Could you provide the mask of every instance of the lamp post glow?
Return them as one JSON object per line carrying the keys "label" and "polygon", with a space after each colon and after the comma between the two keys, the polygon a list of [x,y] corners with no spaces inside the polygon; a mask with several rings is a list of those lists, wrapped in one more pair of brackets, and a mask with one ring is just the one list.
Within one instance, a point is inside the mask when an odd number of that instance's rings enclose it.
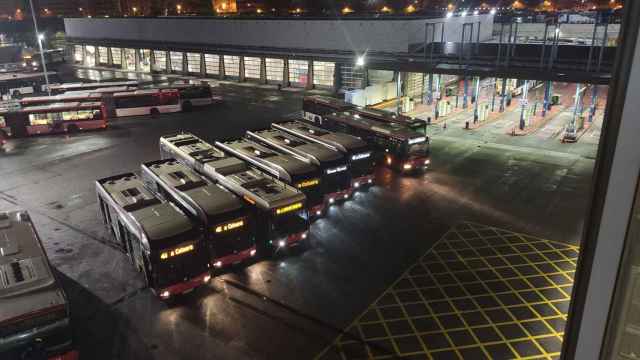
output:
{"label": "lamp post glow", "polygon": [[36,35],[40,53],[42,67],[44,74],[45,82],[47,90],[48,95],[51,95],[49,84],[49,80],[46,66],[45,57],[43,51],[42,41],[44,40],[44,34],[39,33],[37,25],[37,19],[35,15],[35,11],[33,5],[33,1],[29,0],[29,4],[30,4],[35,33]]}
{"label": "lamp post glow", "polygon": [[356,66],[361,67],[365,65],[365,58],[363,54],[362,56],[358,56],[356,60]]}
{"label": "lamp post glow", "polygon": [[446,17],[446,18],[450,18],[453,17],[453,13],[451,12],[447,12]]}

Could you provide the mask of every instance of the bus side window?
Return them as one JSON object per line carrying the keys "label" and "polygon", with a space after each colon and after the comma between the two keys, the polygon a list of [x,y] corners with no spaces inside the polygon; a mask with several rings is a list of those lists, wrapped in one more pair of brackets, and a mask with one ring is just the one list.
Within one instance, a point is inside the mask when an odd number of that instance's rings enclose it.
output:
{"label": "bus side window", "polygon": [[132,233],[127,229],[125,229],[127,240],[134,263],[139,269],[143,269],[142,255],[141,250],[140,241],[137,236]]}

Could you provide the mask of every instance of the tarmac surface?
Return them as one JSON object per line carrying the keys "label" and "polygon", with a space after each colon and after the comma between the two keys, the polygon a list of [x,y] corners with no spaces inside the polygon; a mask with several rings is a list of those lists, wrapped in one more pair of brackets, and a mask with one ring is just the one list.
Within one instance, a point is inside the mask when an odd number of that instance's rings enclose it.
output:
{"label": "tarmac surface", "polygon": [[63,136],[46,136],[10,140],[0,156],[0,210],[23,208],[31,213],[50,257],[71,299],[76,342],[83,359],[311,359],[333,342],[378,296],[436,243],[453,226],[467,220],[574,245],[579,241],[588,202],[598,136],[583,137],[576,144],[560,144],[557,139],[532,136],[513,137],[487,128],[471,132],[450,126],[445,130],[432,128],[432,168],[422,176],[402,177],[386,169],[378,169],[376,186],[356,194],[351,201],[331,207],[326,217],[312,224],[310,240],[304,249],[272,259],[261,259],[250,266],[237,268],[213,280],[211,284],[167,306],[144,288],[142,276],[133,269],[127,257],[110,244],[109,236],[98,215],[94,179],[129,171],[138,171],[140,163],[159,158],[158,136],[185,129],[209,141],[241,136],[245,130],[259,129],[300,110],[303,92],[299,91],[222,84],[215,90],[225,97],[223,104],[184,113],[161,115],[157,118],[139,117],[114,120],[107,130]]}

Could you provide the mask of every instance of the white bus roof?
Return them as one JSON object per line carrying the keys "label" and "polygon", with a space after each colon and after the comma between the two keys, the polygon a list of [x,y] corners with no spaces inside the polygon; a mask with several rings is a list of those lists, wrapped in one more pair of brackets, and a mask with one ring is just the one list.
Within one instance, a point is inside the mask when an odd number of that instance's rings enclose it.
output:
{"label": "white bus roof", "polygon": [[66,306],[67,302],[63,291],[59,286],[51,270],[46,254],[32,222],[26,211],[2,211],[0,215],[0,323],[12,319],[47,308],[58,306]]}
{"label": "white bus roof", "polygon": [[[44,73],[43,72],[39,72],[37,73],[4,73],[0,74],[0,81],[17,80],[24,80],[44,77]],[[56,74],[55,72],[47,72],[47,76],[52,76]]]}
{"label": "white bus roof", "polygon": [[20,112],[43,112],[49,110],[69,110],[87,108],[96,108],[101,106],[103,104],[100,102],[65,102],[61,103],[56,103],[33,106],[24,107],[20,109]]}
{"label": "white bus roof", "polygon": [[[117,207],[120,214],[127,217],[125,221],[129,226],[130,230],[134,231],[141,239],[145,238],[149,240],[149,245],[153,247],[153,240],[160,240],[189,231],[193,226],[184,213],[175,206],[156,197],[145,187],[141,179],[133,173],[125,173],[96,181],[99,194],[109,197],[113,206]],[[144,237],[139,233],[140,229],[144,231]],[[126,220],[133,220],[133,225]]]}
{"label": "white bus roof", "polygon": [[63,94],[52,96],[41,96],[25,97],[19,100],[20,103],[24,104],[45,102],[50,103],[69,101],[76,100],[99,100],[102,98],[102,94],[92,91],[90,92],[84,91],[80,92],[68,92]]}
{"label": "white bus roof", "polygon": [[256,140],[290,153],[303,158],[319,166],[321,163],[335,161],[343,158],[343,156],[336,148],[332,149],[326,146],[300,138],[279,130],[271,129],[256,131],[247,131],[247,136],[252,139]]}
{"label": "white bus roof", "polygon": [[232,193],[219,185],[208,182],[203,177],[187,166],[174,159],[164,159],[166,160],[153,161],[142,164],[143,173],[146,171],[151,173],[161,182],[160,186],[164,188],[169,188],[169,192],[176,194],[191,205],[196,205],[207,216],[212,216],[240,209],[244,203]]}
{"label": "white bus roof", "polygon": [[144,95],[150,95],[159,93],[163,93],[167,92],[168,93],[175,92],[178,90],[174,88],[168,88],[166,89],[147,89],[130,91],[122,92],[117,92],[112,95],[115,97],[131,96]]}
{"label": "white bus roof", "polygon": [[189,133],[180,133],[160,137],[160,145],[176,158],[194,168],[212,179],[216,180],[221,184],[238,195],[243,196],[263,208],[271,209],[305,200],[305,195],[296,189],[282,182],[268,176],[257,170],[249,168],[246,162],[224,152]]}
{"label": "white bus roof", "polygon": [[291,122],[276,123],[272,123],[272,127],[295,135],[308,140],[314,141],[329,147],[337,148],[344,152],[349,152],[362,149],[367,147],[366,142],[359,138],[348,134],[333,132],[313,126],[307,123],[298,121],[289,121]]}
{"label": "white bus roof", "polygon": [[115,82],[82,82],[76,83],[54,84],[50,85],[50,90],[66,90],[86,88],[108,87],[119,86],[137,86],[139,82],[135,81],[117,81]]}

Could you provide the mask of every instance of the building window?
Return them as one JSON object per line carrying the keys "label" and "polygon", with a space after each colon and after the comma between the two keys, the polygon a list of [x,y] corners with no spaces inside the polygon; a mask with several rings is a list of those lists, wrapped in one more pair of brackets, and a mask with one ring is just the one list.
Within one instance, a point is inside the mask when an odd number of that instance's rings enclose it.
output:
{"label": "building window", "polygon": [[108,48],[106,47],[98,47],[98,51],[99,61],[100,64],[108,64]]}
{"label": "building window", "polygon": [[211,75],[219,75],[219,62],[220,58],[219,55],[210,54],[206,54],[204,55],[205,59],[205,68],[206,74]]}
{"label": "building window", "polygon": [[331,62],[325,62],[313,61],[313,84],[315,85],[327,87],[332,87],[334,83],[334,77],[335,63]]}
{"label": "building window", "polygon": [[234,56],[224,55],[223,60],[224,58],[224,62],[225,76],[233,77],[238,78],[239,76],[239,58],[238,56]]}
{"label": "building window", "polygon": [[193,73],[200,73],[201,69],[201,54],[199,53],[186,53],[187,57],[187,62],[188,72]]}
{"label": "building window", "polygon": [[166,71],[166,51],[158,50],[154,50],[154,59],[153,70],[156,71]]}
{"label": "building window", "polygon": [[245,77],[251,79],[260,79],[260,73],[261,59],[257,57],[244,57],[244,69]]}
{"label": "building window", "polygon": [[83,49],[82,45],[75,45],[74,48],[74,60],[77,62],[82,62],[83,60]]}
{"label": "building window", "polygon": [[171,51],[170,54],[171,67],[171,71],[183,72],[183,53],[181,52],[175,52]]}
{"label": "building window", "polygon": [[267,81],[282,82],[283,80],[284,64],[284,60],[282,59],[267,58],[265,61],[266,75]]}
{"label": "building window", "polygon": [[95,66],[95,62],[96,56],[95,52],[96,50],[95,46],[92,46],[88,45],[86,46],[85,47],[85,58],[84,63],[86,66],[93,67]]}
{"label": "building window", "polygon": [[127,48],[125,49],[124,50],[124,61],[125,69],[135,71],[136,69],[136,65],[135,54],[136,50]]}
{"label": "building window", "polygon": [[122,55],[121,48],[117,48],[113,47],[111,49],[112,63],[115,65],[121,65],[122,63]]}
{"label": "building window", "polygon": [[304,86],[308,83],[308,61],[304,60],[289,60],[288,64],[289,66],[289,82],[295,85]]}

